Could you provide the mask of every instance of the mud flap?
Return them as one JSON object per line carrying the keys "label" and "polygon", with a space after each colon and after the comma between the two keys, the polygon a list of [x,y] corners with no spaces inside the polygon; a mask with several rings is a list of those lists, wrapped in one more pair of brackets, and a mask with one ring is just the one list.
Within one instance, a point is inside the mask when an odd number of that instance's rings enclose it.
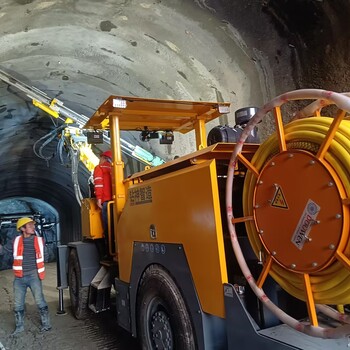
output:
{"label": "mud flap", "polygon": [[130,285],[122,281],[115,277],[115,286],[117,297],[116,295],[117,319],[118,325],[127,331],[131,333],[130,307],[130,298],[129,291]]}

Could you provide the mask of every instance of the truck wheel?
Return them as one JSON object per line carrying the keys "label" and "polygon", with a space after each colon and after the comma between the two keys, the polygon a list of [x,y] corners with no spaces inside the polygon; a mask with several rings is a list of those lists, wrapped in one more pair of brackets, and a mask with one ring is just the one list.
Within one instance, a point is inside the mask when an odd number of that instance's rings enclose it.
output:
{"label": "truck wheel", "polygon": [[184,300],[176,284],[166,270],[156,265],[151,265],[145,272],[141,281],[138,297],[138,329],[142,346],[145,350],[156,349],[173,350],[171,349],[182,350],[191,350],[196,348],[192,325]]}
{"label": "truck wheel", "polygon": [[71,249],[69,256],[68,264],[68,269],[69,289],[71,306],[74,316],[78,319],[84,319],[87,317],[89,309],[88,308],[88,301],[89,287],[87,286],[83,287],[81,281],[81,271],[78,257],[76,249]]}

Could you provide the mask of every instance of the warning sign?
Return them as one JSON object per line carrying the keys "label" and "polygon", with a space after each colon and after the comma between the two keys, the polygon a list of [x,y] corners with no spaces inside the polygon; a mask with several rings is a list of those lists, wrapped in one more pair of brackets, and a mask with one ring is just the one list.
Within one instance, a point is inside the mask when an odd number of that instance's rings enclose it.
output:
{"label": "warning sign", "polygon": [[271,206],[274,207],[284,209],[288,209],[288,205],[285,198],[281,187],[279,186],[278,186],[275,193],[274,197],[271,203]]}

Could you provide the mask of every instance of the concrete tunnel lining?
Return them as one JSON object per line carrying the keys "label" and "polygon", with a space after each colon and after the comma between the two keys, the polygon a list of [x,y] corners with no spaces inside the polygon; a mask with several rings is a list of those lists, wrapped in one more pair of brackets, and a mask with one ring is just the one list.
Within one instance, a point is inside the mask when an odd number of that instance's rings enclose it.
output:
{"label": "concrete tunnel lining", "polygon": [[[3,2],[0,7],[0,67],[20,79],[63,101],[69,108],[89,116],[111,94],[129,95],[158,98],[231,101],[232,113],[220,121],[234,125],[233,110],[250,105],[260,105],[279,93],[299,87],[317,87],[340,91],[348,90],[349,78],[343,73],[349,64],[346,20],[350,11],[350,5],[341,0],[331,1],[246,1],[178,0],[148,1],[114,0],[99,2],[86,0],[60,1],[17,0]],[[0,199],[22,195],[40,199],[55,207],[60,216],[63,242],[80,238],[80,215],[73,191],[69,169],[59,164],[57,157],[53,158],[48,168],[45,161],[34,158],[32,143],[54,127],[51,120],[22,97],[1,82],[0,87]],[[180,135],[178,145],[161,148],[153,143],[140,145],[167,159],[194,150],[193,138]],[[87,195],[87,179],[89,175],[81,166],[82,192]],[[260,126],[261,134],[267,134],[272,125],[267,122]],[[217,120],[207,128],[218,125]]]}

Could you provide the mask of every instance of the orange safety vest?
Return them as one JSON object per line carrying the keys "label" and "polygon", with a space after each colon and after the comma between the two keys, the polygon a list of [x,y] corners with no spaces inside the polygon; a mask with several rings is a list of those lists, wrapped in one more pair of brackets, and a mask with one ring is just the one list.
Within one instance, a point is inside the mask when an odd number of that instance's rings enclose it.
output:
{"label": "orange safety vest", "polygon": [[[15,237],[13,248],[13,255],[14,259],[13,264],[13,269],[15,276],[20,278],[23,277],[23,269],[22,265],[23,261],[23,251],[24,247],[23,242],[23,235]],[[44,255],[44,241],[42,237],[34,236],[34,246],[36,254],[36,263],[38,271],[39,279],[43,280],[45,276]]]}

